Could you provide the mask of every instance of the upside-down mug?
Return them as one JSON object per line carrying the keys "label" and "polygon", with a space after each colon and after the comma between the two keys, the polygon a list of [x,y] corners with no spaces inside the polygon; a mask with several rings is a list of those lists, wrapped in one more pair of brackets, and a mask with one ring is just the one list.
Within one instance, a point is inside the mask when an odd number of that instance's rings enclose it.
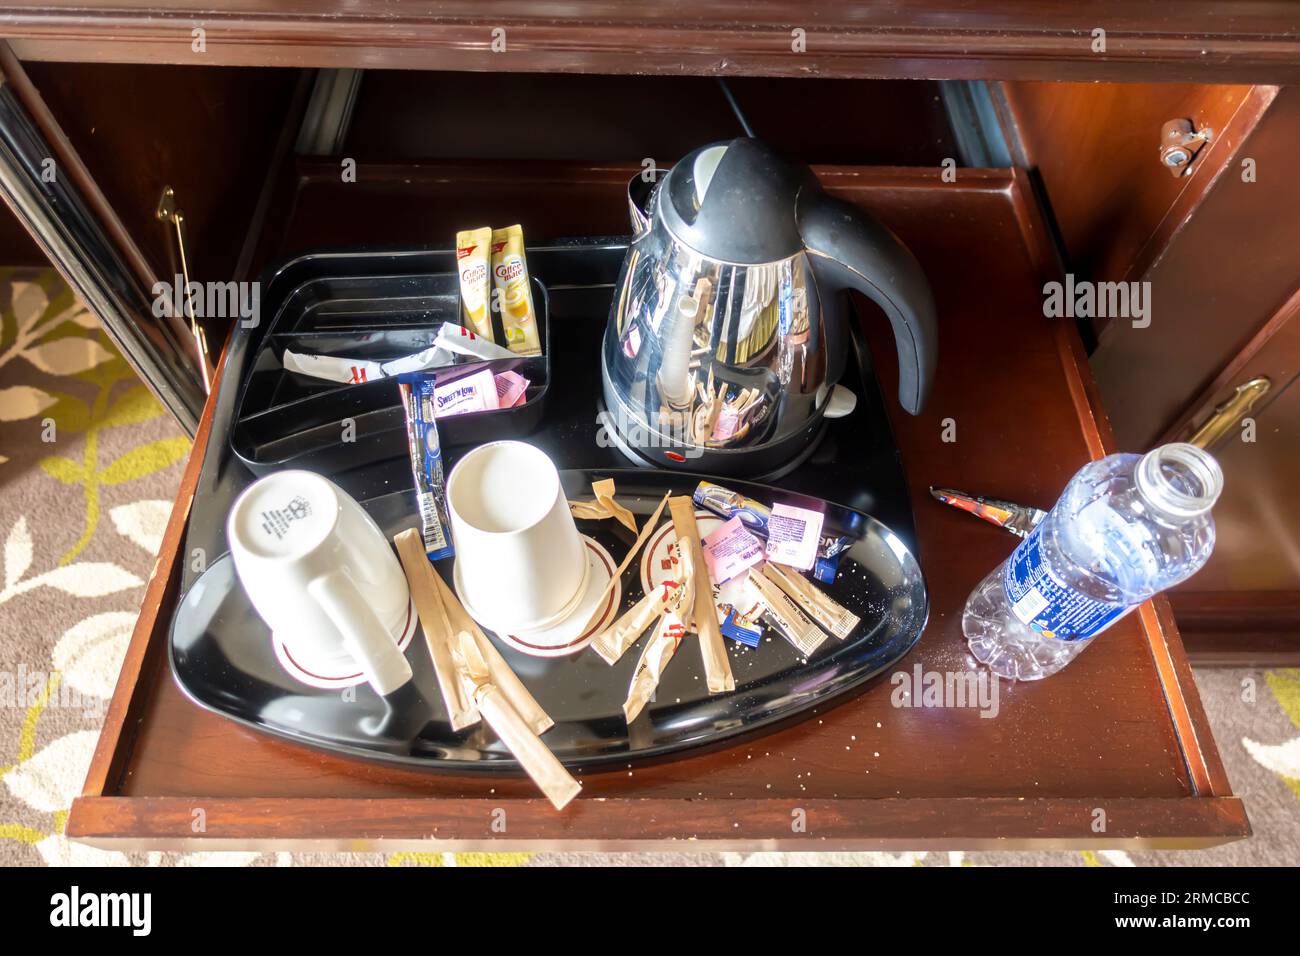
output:
{"label": "upside-down mug", "polygon": [[237,574],[252,605],[286,647],[305,658],[319,660],[352,659],[378,694],[387,695],[409,681],[413,671],[397,643],[411,619],[410,595],[405,576],[384,534],[357,502],[331,481],[308,471],[288,470],[267,475],[244,491],[235,502],[227,519],[227,536]]}

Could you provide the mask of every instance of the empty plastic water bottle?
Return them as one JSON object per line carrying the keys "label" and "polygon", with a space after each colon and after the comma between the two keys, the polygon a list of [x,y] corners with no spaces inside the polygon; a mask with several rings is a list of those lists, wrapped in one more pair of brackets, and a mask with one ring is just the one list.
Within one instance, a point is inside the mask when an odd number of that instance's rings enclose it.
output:
{"label": "empty plastic water bottle", "polygon": [[1193,575],[1209,559],[1215,539],[1211,510],[1222,489],[1223,475],[1215,458],[1193,444],[1173,443],[1143,454],[1116,454],[1087,465],[1076,474],[1053,509],[1008,558],[979,584],[968,600],[963,615],[963,629],[973,655],[1001,677],[1023,680],[1041,679],[1063,669],[1097,635],[1142,602]]}

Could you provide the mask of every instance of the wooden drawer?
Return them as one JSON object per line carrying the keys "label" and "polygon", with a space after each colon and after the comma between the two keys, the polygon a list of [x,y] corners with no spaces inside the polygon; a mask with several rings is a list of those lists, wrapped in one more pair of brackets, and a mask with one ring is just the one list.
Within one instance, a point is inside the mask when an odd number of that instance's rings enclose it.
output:
{"label": "wooden drawer", "polygon": [[[210,433],[209,401],[84,791],[72,808],[66,832],[78,840],[121,848],[394,849],[409,848],[715,849],[737,847],[797,850],[1092,846],[1198,847],[1245,837],[1251,831],[1241,803],[1230,791],[1166,600],[1160,597],[1119,623],[1062,674],[1039,683],[1001,687],[998,719],[983,719],[977,710],[898,707],[888,679],[791,727],[736,745],[632,770],[580,773],[584,792],[564,813],[556,813],[527,780],[416,773],[323,755],[258,735],[193,706],[170,679],[166,651],[170,616],[178,597],[184,529]],[[962,604],[977,581],[1011,550],[1016,540],[928,499],[930,483],[986,490],[1034,504],[1050,504],[1077,467],[1112,450],[1112,440],[1073,323],[1043,318],[1041,287],[1057,270],[1046,227],[1022,172],[962,169],[955,183],[942,183],[938,169],[823,167],[817,171],[831,191],[873,210],[914,249],[934,284],[940,315],[940,358],[935,390],[924,414],[914,419],[889,406],[911,489],[920,557],[931,590],[931,621],[917,648],[893,670],[959,670],[969,666],[959,624]],[[268,255],[300,243],[403,241],[417,228],[428,242],[448,233],[458,203],[474,202],[483,219],[498,206],[529,222],[622,220],[622,188],[631,167],[555,164],[506,170],[422,167],[371,180],[370,191],[343,192],[299,169],[293,214]],[[897,374],[883,321],[867,321],[883,392],[892,395]],[[945,420],[955,422],[957,442],[943,442]],[[806,832],[792,829],[796,809],[806,812]],[[497,809],[505,810],[505,833],[492,828]]]}

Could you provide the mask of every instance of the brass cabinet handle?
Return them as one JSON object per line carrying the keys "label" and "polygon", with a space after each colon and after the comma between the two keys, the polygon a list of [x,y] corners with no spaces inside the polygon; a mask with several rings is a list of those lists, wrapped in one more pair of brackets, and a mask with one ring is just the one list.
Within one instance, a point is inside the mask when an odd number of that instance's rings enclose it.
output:
{"label": "brass cabinet handle", "polygon": [[1239,420],[1248,414],[1256,403],[1271,387],[1271,380],[1262,376],[1253,379],[1237,387],[1232,396],[1217,406],[1204,423],[1194,431],[1188,442],[1206,450],[1224,437],[1235,425]]}
{"label": "brass cabinet handle", "polygon": [[190,295],[190,280],[183,224],[185,215],[178,207],[173,189],[169,185],[164,187],[156,211],[157,218],[174,226],[176,241],[184,288],[181,293],[187,315],[183,317],[188,320],[198,363],[201,370],[205,393],[211,393],[211,368],[205,331],[198,322]]}

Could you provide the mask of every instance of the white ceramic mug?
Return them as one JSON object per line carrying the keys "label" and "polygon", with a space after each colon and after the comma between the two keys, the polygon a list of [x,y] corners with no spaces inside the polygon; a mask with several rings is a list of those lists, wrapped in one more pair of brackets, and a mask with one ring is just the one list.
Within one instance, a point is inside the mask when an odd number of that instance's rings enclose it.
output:
{"label": "white ceramic mug", "polygon": [[485,444],[469,452],[457,464],[446,481],[448,510],[456,550],[455,585],[468,611],[488,628],[505,634],[543,629],[566,617],[581,597],[589,571],[586,550],[573,519],[554,463],[536,447],[522,442],[506,441]]}
{"label": "white ceramic mug", "polygon": [[269,474],[245,490],[235,502],[227,519],[227,536],[237,574],[254,608],[286,646],[311,659],[322,660],[350,657],[379,695],[391,693],[412,678],[411,667],[397,644],[410,616],[410,595],[404,574],[382,531],[356,501],[327,479],[308,471],[288,470]]}

